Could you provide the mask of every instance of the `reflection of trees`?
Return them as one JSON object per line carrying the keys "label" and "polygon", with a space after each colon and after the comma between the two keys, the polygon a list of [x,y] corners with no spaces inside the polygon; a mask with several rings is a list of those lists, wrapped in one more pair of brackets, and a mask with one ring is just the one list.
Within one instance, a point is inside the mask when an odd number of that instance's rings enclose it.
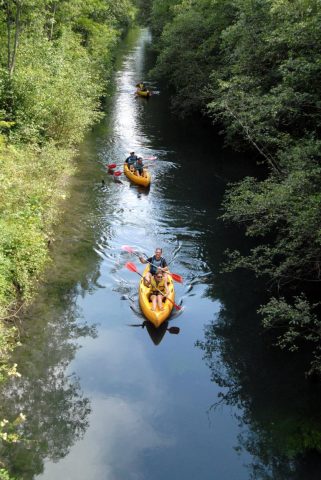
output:
{"label": "reflection of trees", "polygon": [[23,342],[23,346],[19,348],[15,359],[22,377],[14,381],[12,385],[0,392],[0,418],[14,419],[21,410],[28,419],[20,426],[23,440],[20,444],[2,445],[0,453],[2,459],[14,476],[25,479],[31,479],[43,471],[43,463],[45,459],[57,461],[68,453],[71,446],[82,437],[88,425],[88,415],[90,411],[89,400],[83,396],[77,378],[73,375],[67,375],[66,370],[78,348],[77,341],[80,337],[95,336],[95,329],[84,324],[80,325],[76,322],[77,312],[73,298],[74,294],[66,295],[62,302],[60,293],[53,284],[51,289],[44,290],[47,296],[45,303],[38,303],[28,315],[27,337]]}
{"label": "reflection of trees", "polygon": [[[11,473],[23,479],[30,479],[43,471],[43,463],[44,459],[58,460],[66,455],[73,444],[82,437],[88,425],[87,417],[90,412],[89,400],[82,397],[78,383],[75,378],[65,376],[62,371],[55,374],[51,372],[46,379],[39,379],[36,385],[26,381],[11,393],[10,398],[2,407],[2,411],[7,417],[16,411],[17,407],[26,413],[27,420],[22,429],[23,441],[17,445],[12,445],[2,449],[1,456],[11,468]],[[11,400],[15,403],[10,407]]]}
{"label": "reflection of trees", "polygon": [[[204,351],[204,360],[210,368],[211,380],[221,387],[219,402],[239,408],[240,433],[238,449],[249,451],[253,459],[250,469],[252,478],[264,480],[310,480],[320,478],[321,462],[321,420],[320,397],[321,388],[305,378],[310,359],[310,352],[291,354],[274,347],[273,333],[263,331],[261,321],[256,312],[260,305],[265,303],[267,286],[264,281],[260,282],[247,272],[239,270],[229,274],[219,274],[226,257],[223,252],[228,249],[246,253],[253,245],[253,239],[246,238],[241,229],[234,225],[226,225],[216,220],[222,213],[220,207],[227,181],[233,181],[244,175],[246,164],[237,156],[230,157],[225,153],[229,160],[215,158],[206,171],[207,175],[197,178],[197,168],[192,177],[184,179],[184,189],[189,188],[188,197],[193,204],[206,209],[206,216],[188,220],[192,228],[204,232],[199,238],[199,251],[213,277],[213,284],[208,286],[206,295],[221,302],[221,310],[213,322],[206,327],[204,337],[197,345]],[[194,152],[184,152],[184,164],[188,165],[191,157],[197,158]],[[179,182],[176,178],[172,188],[178,190]],[[170,182],[167,186],[167,195],[171,197]],[[203,151],[204,156],[211,158],[210,152]],[[211,205],[208,204],[208,193],[211,192]]]}
{"label": "reflection of trees", "polygon": [[217,276],[215,285],[216,295],[221,298],[223,305],[217,319],[206,327],[204,340],[197,345],[204,351],[204,359],[210,368],[212,380],[222,387],[221,397],[219,402],[240,407],[239,419],[241,431],[238,449],[244,449],[252,455],[253,461],[250,467],[252,479],[271,480],[295,480],[319,478],[321,461],[321,432],[320,387],[304,377],[308,359],[304,355],[290,354],[271,347],[272,341],[262,330],[255,311],[264,300],[264,290],[257,282],[244,272],[237,272],[227,277]]}
{"label": "reflection of trees", "polygon": [[27,314],[22,324],[22,346],[17,349],[14,360],[22,377],[0,391],[0,418],[15,419],[21,410],[27,417],[26,422],[20,426],[23,440],[20,444],[0,445],[0,457],[13,475],[20,479],[28,480],[41,473],[45,459],[57,461],[67,455],[72,445],[82,437],[88,425],[88,417],[90,410],[89,400],[83,396],[78,380],[74,375],[68,374],[67,369],[74,357],[79,346],[79,339],[89,336],[95,336],[95,328],[79,322],[80,313],[77,309],[76,302],[78,297],[97,288],[97,279],[99,275],[100,258],[92,247],[103,241],[102,249],[108,245],[108,238],[102,238],[102,231],[106,229],[105,220],[100,223],[92,212],[106,211],[105,204],[105,196],[93,191],[92,184],[96,174],[97,164],[88,160],[89,155],[95,155],[96,137],[93,132],[93,138],[89,135],[83,147],[83,153],[78,159],[78,164],[82,166],[72,181],[72,194],[70,200],[65,206],[64,218],[60,225],[55,228],[54,260],[45,276],[46,283],[42,285],[34,305]]}

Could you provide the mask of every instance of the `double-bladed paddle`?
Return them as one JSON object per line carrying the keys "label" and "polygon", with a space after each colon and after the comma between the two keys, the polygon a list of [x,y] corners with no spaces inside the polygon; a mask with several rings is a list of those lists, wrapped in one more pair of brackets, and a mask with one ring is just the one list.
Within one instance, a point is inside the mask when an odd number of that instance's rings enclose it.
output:
{"label": "double-bladed paddle", "polygon": [[[126,162],[123,162],[119,164],[114,163],[108,164],[107,163],[106,168],[111,169],[109,170],[116,168],[117,166],[121,166]],[[148,157],[142,157],[144,161],[145,160],[155,160],[158,158],[155,156],[150,156]]]}
{"label": "double-bladed paddle", "polygon": [[[183,283],[183,279],[182,276],[168,271],[159,267],[162,270],[166,273],[167,272],[173,279],[175,281],[179,283]],[[131,253],[135,255],[139,258],[140,257],[139,253],[134,250],[134,248],[128,245],[123,245],[121,248],[129,253]],[[146,262],[150,264],[150,265],[154,265],[153,264],[146,259]]]}
{"label": "double-bladed paddle", "polygon": [[120,171],[112,172],[113,169],[116,168],[117,165],[116,164],[112,164],[109,166],[105,166],[108,167],[109,173],[111,173],[115,176],[119,176],[123,173]]}
{"label": "double-bladed paddle", "polygon": [[[130,262],[127,262],[125,265],[127,269],[133,272],[138,274],[140,277],[144,278],[138,271],[136,265]],[[162,292],[158,289],[156,288],[157,291],[163,296],[167,298],[174,306],[176,310],[181,310],[182,308],[181,306],[177,305],[174,301],[169,298]]]}

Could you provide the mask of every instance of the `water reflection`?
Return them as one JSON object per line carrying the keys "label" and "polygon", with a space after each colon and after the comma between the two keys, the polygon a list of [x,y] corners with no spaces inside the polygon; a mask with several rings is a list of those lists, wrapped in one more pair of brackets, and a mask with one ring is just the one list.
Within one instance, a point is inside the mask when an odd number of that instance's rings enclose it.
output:
{"label": "water reflection", "polygon": [[[308,360],[303,354],[297,355],[282,352],[270,346],[273,340],[260,330],[260,320],[256,314],[256,309],[264,300],[264,285],[244,272],[238,272],[229,279],[227,275],[215,277],[216,294],[222,295],[223,305],[216,319],[206,327],[204,340],[197,343],[204,353],[204,358],[211,371],[211,380],[222,387],[218,400],[210,409],[214,412],[223,405],[237,406],[239,411],[237,416],[240,428],[237,450],[249,453],[253,459],[248,465],[251,480],[295,480],[320,478],[321,454],[321,420],[320,401],[321,387],[306,379],[304,375]],[[249,298],[248,291],[254,293]]]}
{"label": "water reflection", "polygon": [[[0,453],[2,461],[6,465],[11,465],[11,473],[19,479],[33,479],[35,475],[43,472],[45,459],[50,459],[55,462],[66,456],[75,442],[82,438],[88,426],[88,417],[91,411],[90,401],[83,394],[77,377],[68,371],[68,366],[79,347],[78,343],[80,338],[95,337],[95,327],[76,322],[79,313],[70,295],[66,295],[64,302],[54,306],[51,300],[30,312],[27,320],[32,324],[27,325],[28,335],[32,337],[33,348],[31,349],[24,343],[16,357],[22,377],[13,381],[10,386],[0,391],[0,418],[14,419],[20,411],[26,415],[26,421],[21,427],[23,440],[20,444],[8,445],[2,443]],[[44,317],[49,322],[43,322]]]}
{"label": "water reflection", "polygon": [[172,327],[174,326],[169,327],[169,322],[167,321],[162,324],[157,328],[150,322],[148,321],[144,321],[143,323],[137,324],[129,324],[129,326],[134,327],[139,327],[143,329],[146,328],[147,331],[152,341],[156,346],[160,344],[167,330],[170,334],[175,334],[175,335],[179,334],[181,328],[177,327]]}
{"label": "water reflection", "polygon": [[134,479],[138,477],[145,451],[153,452],[163,448],[172,448],[176,442],[174,435],[159,431],[155,424],[158,415],[168,404],[168,392],[164,385],[164,380],[155,375],[153,365],[146,361],[144,346],[134,334],[135,329],[128,329],[118,328],[105,328],[94,342],[90,341],[86,342],[86,349],[77,356],[79,369],[85,373],[85,387],[91,390],[92,412],[90,416],[90,426],[84,438],[76,444],[69,455],[57,464],[50,462],[46,463],[45,478],[51,480],[59,478],[103,479],[116,480],[123,478]]}

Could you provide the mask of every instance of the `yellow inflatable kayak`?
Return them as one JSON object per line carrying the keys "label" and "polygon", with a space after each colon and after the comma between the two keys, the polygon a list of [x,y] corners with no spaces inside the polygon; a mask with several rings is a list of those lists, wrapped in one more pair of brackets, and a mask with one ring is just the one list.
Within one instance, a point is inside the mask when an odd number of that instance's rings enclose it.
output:
{"label": "yellow inflatable kayak", "polygon": [[136,92],[137,95],[144,97],[149,97],[151,96],[151,92],[148,90],[143,90],[137,89]]}
{"label": "yellow inflatable kayak", "polygon": [[138,185],[145,186],[143,187],[148,187],[150,184],[151,180],[151,176],[148,170],[144,168],[145,173],[145,177],[137,175],[129,169],[127,164],[125,162],[124,167],[124,173],[129,180]]}
{"label": "yellow inflatable kayak", "polygon": [[[149,299],[150,295],[150,287],[146,287],[143,281],[142,277],[139,284],[139,303],[142,311],[144,315],[156,328],[166,321],[170,315],[173,308],[173,304],[167,299],[163,302],[164,310],[160,311],[157,306],[156,312],[151,310],[152,304]],[[170,275],[167,276],[169,281],[168,285],[170,293],[169,299],[175,302],[175,294],[173,281]],[[144,271],[143,276],[149,271],[149,265],[147,265]]]}

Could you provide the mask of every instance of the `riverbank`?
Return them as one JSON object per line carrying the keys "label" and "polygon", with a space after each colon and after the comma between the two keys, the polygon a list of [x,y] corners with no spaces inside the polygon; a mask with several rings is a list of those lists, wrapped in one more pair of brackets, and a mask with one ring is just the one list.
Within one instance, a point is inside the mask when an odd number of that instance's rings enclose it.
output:
{"label": "riverbank", "polygon": [[[13,371],[10,362],[10,354],[19,335],[15,324],[18,317],[34,298],[43,272],[50,261],[49,248],[54,240],[54,228],[60,219],[69,195],[69,180],[77,168],[77,147],[93,124],[102,117],[101,106],[113,70],[114,54],[120,38],[134,19],[135,9],[129,1],[114,9],[107,1],[88,6],[85,2],[72,1],[67,4],[41,3],[22,5],[18,2],[9,3],[1,18],[1,36],[0,65],[2,78],[0,84],[0,179],[1,183],[0,204],[0,317],[1,372],[0,381],[4,381]],[[1,439],[9,441],[5,426],[1,430]]]}
{"label": "riverbank", "polygon": [[[3,80],[0,91],[0,106],[2,119],[0,123],[1,209],[0,260],[0,318],[10,317],[22,303],[29,303],[35,289],[35,284],[48,260],[48,246],[52,241],[52,229],[63,206],[62,202],[68,195],[68,179],[76,165],[75,157],[77,146],[83,138],[86,131],[101,117],[100,104],[111,76],[114,53],[120,36],[133,18],[134,9],[124,5],[113,15],[107,5],[100,4],[99,16],[97,10],[98,6],[87,7],[76,1],[72,11],[62,5],[49,12],[40,5],[33,14],[27,7],[11,6],[2,20],[9,25],[7,33],[3,33],[3,43],[9,46],[2,49]],[[5,71],[5,60],[10,57],[12,61],[11,68]],[[48,18],[51,14],[52,26],[48,32]],[[17,40],[11,45],[13,34]]]}

